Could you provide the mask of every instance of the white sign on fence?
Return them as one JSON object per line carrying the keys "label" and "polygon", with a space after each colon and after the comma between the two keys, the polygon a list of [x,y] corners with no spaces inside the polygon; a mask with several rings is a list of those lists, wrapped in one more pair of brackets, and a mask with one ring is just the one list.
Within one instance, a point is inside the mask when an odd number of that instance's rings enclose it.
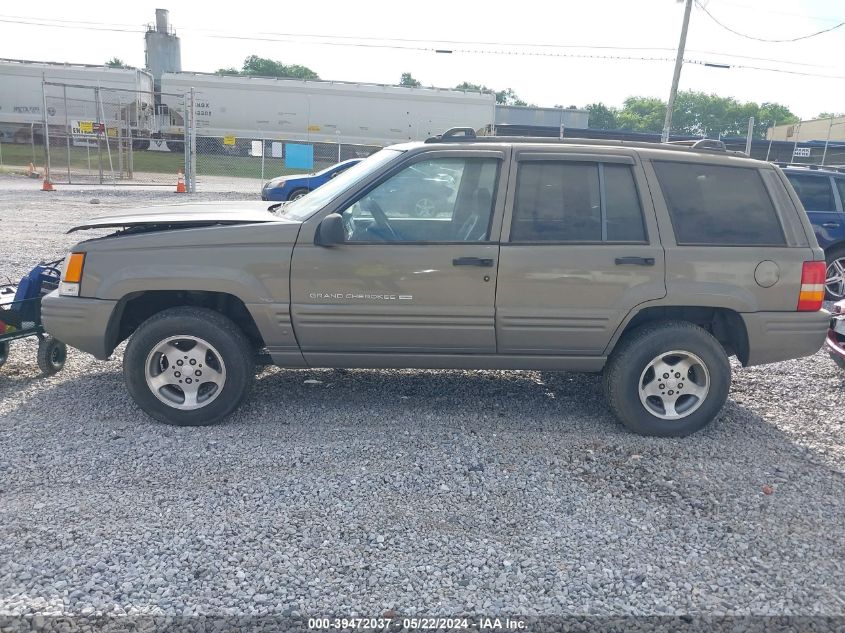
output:
{"label": "white sign on fence", "polygon": [[807,147],[796,147],[793,152],[793,157],[811,157],[811,148]]}
{"label": "white sign on fence", "polygon": [[152,151],[169,152],[171,151],[167,144],[166,140],[158,139],[150,139],[150,143],[149,148]]}

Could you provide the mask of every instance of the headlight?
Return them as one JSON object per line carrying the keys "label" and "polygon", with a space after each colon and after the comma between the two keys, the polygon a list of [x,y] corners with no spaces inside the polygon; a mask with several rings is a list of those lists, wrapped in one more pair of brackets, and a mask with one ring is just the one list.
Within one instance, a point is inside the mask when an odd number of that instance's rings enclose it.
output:
{"label": "headlight", "polygon": [[80,293],[80,287],[85,259],[85,253],[80,252],[76,252],[68,255],[65,260],[63,267],[61,281],[59,287],[59,294],[63,296],[69,296],[78,297]]}

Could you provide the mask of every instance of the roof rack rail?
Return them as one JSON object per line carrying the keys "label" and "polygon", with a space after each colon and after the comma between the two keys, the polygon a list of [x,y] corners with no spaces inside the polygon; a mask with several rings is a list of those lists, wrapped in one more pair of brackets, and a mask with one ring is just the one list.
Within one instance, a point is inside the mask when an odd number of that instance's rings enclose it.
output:
{"label": "roof rack rail", "polygon": [[845,167],[833,165],[826,165],[803,163],[794,163],[782,161],[774,161],[774,164],[779,167],[800,168],[816,171],[820,170],[825,171],[831,171],[839,173],[845,173]]}
{"label": "roof rack rail", "polygon": [[724,142],[713,139],[701,139],[666,143],[643,141],[635,141],[612,139],[567,138],[519,136],[500,135],[478,135],[475,130],[469,127],[456,127],[448,130],[441,134],[426,139],[425,143],[471,142],[476,143],[520,143],[576,145],[609,146],[649,149],[659,149],[679,151],[699,151],[725,153],[739,156],[748,157],[744,152],[728,150]]}
{"label": "roof rack rail", "polygon": [[425,143],[430,143],[448,141],[463,141],[476,139],[476,133],[474,129],[470,127],[454,127],[456,128],[451,128],[439,135],[426,139]]}
{"label": "roof rack rail", "polygon": [[714,139],[705,139],[668,141],[668,144],[686,146],[695,149],[707,149],[721,151],[727,151],[727,147],[723,141]]}

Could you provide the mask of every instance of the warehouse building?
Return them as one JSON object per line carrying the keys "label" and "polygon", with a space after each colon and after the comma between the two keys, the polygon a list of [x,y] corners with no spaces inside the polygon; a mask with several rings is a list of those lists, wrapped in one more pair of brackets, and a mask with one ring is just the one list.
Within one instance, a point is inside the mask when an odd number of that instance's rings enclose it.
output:
{"label": "warehouse building", "polygon": [[845,141],[845,116],[822,118],[805,120],[798,122],[768,128],[767,139],[778,141],[815,140]]}

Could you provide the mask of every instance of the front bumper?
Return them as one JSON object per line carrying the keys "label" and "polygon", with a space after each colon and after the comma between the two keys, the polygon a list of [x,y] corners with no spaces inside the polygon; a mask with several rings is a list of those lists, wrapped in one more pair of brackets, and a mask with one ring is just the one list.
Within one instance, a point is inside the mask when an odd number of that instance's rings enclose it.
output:
{"label": "front bumper", "polygon": [[747,366],[778,362],[812,355],[819,351],[824,343],[831,315],[823,309],[817,312],[761,312],[741,314],[747,330],[749,354]]}
{"label": "front bumper", "polygon": [[58,291],[54,291],[42,299],[41,310],[42,321],[45,331],[66,344],[91,354],[101,360],[107,359],[113,350],[109,341],[115,340],[110,330],[113,326],[112,318],[117,302],[99,299],[59,296]]}

